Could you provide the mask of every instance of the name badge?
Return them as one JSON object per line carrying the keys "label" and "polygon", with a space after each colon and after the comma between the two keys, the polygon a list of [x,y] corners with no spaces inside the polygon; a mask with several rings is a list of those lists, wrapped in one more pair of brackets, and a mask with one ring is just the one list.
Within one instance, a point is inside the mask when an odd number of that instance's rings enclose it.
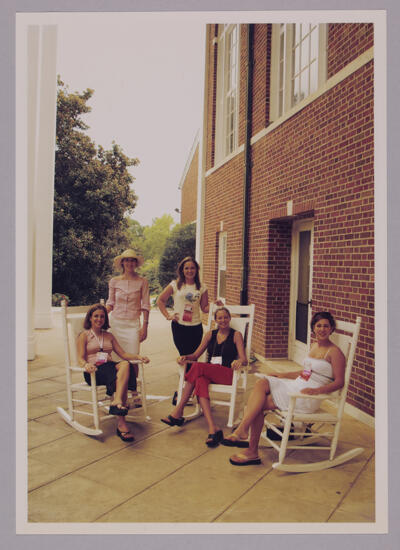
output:
{"label": "name badge", "polygon": [[96,357],[96,366],[98,366],[107,362],[108,358],[108,354],[105,352],[97,352]]}
{"label": "name badge", "polygon": [[190,304],[185,304],[184,309],[182,320],[186,322],[191,322],[193,317],[193,306]]}
{"label": "name badge", "polygon": [[215,356],[211,358],[211,363],[214,364],[222,365],[222,356]]}

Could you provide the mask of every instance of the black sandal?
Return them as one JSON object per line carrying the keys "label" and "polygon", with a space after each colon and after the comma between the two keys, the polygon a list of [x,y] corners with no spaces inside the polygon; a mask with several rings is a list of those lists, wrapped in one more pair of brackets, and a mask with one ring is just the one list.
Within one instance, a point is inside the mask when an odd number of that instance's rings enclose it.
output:
{"label": "black sandal", "polygon": [[170,426],[182,426],[184,423],[184,417],[176,418],[171,415],[169,415],[168,414],[167,419],[161,419],[161,423],[162,422]]}
{"label": "black sandal", "polygon": [[131,442],[135,440],[134,436],[131,434],[130,436],[126,436],[126,434],[130,434],[130,432],[128,431],[122,432],[117,428],[116,432],[119,437],[120,437],[122,441],[127,442]]}
{"label": "black sandal", "polygon": [[109,410],[109,414],[119,416],[126,416],[128,413],[128,408],[121,405],[122,406],[114,405],[110,405]]}
{"label": "black sandal", "polygon": [[206,441],[206,445],[209,447],[216,447],[223,439],[223,432],[222,430],[218,430],[213,434],[208,434],[208,437]]}

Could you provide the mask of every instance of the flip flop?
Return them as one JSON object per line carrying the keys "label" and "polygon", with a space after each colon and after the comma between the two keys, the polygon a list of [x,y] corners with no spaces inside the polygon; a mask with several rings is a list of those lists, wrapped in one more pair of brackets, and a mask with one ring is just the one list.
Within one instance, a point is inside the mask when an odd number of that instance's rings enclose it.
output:
{"label": "flip flop", "polygon": [[166,420],[165,418],[161,419],[161,423],[162,422],[170,426],[182,426],[184,422],[184,417],[176,418],[171,415],[168,415]]}
{"label": "flip flop", "polygon": [[138,408],[142,407],[142,401],[140,396],[135,396],[132,401],[133,403],[134,408]]}
{"label": "flip flop", "polygon": [[239,437],[233,434],[227,437],[229,438],[224,438],[221,442],[222,445],[230,447],[248,448],[249,446],[249,442],[245,440],[240,439]]}
{"label": "flip flop", "polygon": [[[128,431],[121,432],[117,427],[116,433],[121,439],[122,441],[127,442],[131,442],[135,440],[134,436]],[[127,434],[131,434],[129,436],[125,435]]]}
{"label": "flip flop", "polygon": [[[254,465],[258,465],[262,464],[261,459],[257,457],[258,458],[248,458],[244,456],[246,455],[237,454],[239,455],[234,455],[234,457],[232,457],[231,456],[229,460],[232,465],[241,466]],[[245,460],[236,460],[233,458],[245,458]]]}
{"label": "flip flop", "polygon": [[128,410],[126,407],[114,405],[110,405],[109,410],[109,414],[119,416],[126,416],[128,412]]}

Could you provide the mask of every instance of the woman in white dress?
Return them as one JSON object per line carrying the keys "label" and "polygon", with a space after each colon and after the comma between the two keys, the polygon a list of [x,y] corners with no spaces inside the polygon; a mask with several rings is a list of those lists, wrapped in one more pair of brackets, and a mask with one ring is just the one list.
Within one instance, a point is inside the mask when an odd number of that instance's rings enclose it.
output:
{"label": "woman in white dress", "polygon": [[[299,376],[299,371],[285,373],[277,372],[257,381],[247,403],[243,420],[232,434],[222,441],[224,445],[244,448],[242,452],[232,456],[229,461],[235,465],[248,465],[261,463],[258,453],[259,440],[264,424],[264,411],[276,409],[287,410],[289,402],[289,393],[302,393],[306,395],[315,395],[334,392],[344,386],[345,358],[341,350],[329,338],[335,328],[335,320],[329,312],[317,312],[311,320],[311,329],[316,339],[303,363],[303,370]],[[296,399],[295,412],[313,413],[320,405],[319,401],[308,399]],[[246,441],[250,432],[250,442]]]}

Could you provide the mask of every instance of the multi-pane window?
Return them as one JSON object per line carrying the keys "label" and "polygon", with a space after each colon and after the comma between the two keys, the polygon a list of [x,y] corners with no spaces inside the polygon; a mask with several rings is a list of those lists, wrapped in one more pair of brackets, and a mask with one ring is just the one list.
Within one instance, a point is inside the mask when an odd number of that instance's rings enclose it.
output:
{"label": "multi-pane window", "polygon": [[292,87],[292,93],[293,105],[297,103],[318,89],[318,26],[314,24],[295,23],[294,27],[294,36],[292,50],[293,64]]}
{"label": "multi-pane window", "polygon": [[271,119],[273,120],[280,117],[291,108],[316,91],[322,85],[326,78],[326,25],[318,25],[314,23],[295,23],[274,25],[273,30],[271,96]]}
{"label": "multi-pane window", "polygon": [[238,106],[238,51],[239,29],[238,25],[231,25],[226,24],[219,25],[218,44],[217,96],[217,135],[216,154],[217,160],[221,160],[235,150],[237,146]]}

